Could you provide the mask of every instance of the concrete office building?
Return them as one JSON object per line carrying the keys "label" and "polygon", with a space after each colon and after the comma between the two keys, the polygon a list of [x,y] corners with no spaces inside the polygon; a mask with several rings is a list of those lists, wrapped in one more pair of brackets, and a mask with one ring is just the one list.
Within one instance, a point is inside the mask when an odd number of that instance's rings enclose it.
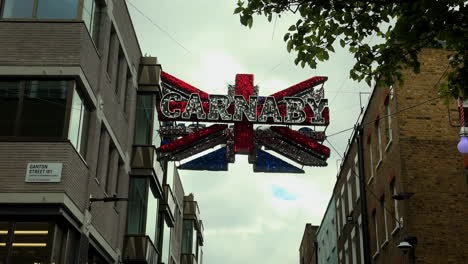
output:
{"label": "concrete office building", "polygon": [[182,234],[184,195],[181,183],[168,181],[167,164],[158,161],[156,150],[161,141],[157,133],[159,126],[155,109],[160,87],[159,77],[161,68],[156,59],[142,57],[134,29],[124,0],[78,0],[56,1],[28,0],[0,0],[0,264],[90,263],[161,263],[163,248],[170,247],[175,255],[172,263],[180,263],[182,242],[168,242],[164,245],[165,237],[179,226],[178,233]]}

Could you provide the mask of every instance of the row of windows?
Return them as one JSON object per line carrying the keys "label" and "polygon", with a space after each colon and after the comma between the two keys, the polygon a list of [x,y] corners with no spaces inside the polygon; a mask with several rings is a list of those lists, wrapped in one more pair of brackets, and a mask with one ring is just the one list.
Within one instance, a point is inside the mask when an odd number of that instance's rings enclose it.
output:
{"label": "row of windows", "polygon": [[[352,232],[351,230],[350,237],[344,243],[344,250],[342,250],[338,253],[339,263],[346,264],[350,264],[364,263],[364,248],[363,243],[362,222],[361,215],[358,220],[358,234],[356,234],[356,227],[353,227]],[[359,238],[359,243],[358,241]]]}
{"label": "row of windows", "polygon": [[[60,223],[40,221],[35,222],[27,221],[2,221],[0,224],[0,263],[34,263],[38,264],[53,263],[67,263],[71,264],[78,263],[78,258],[80,247],[80,233],[74,229]],[[90,245],[88,252],[88,264],[108,264],[104,257]]]}
{"label": "row of windows", "polygon": [[[379,202],[379,208],[374,208],[372,213],[373,237],[375,244],[370,246],[374,247],[373,248],[374,256],[376,256],[380,251],[388,242],[390,240],[390,236],[396,232],[400,226],[399,225],[399,220],[398,201],[385,197],[385,194]],[[395,185],[395,180],[393,180],[389,187],[390,196],[398,194]]]}

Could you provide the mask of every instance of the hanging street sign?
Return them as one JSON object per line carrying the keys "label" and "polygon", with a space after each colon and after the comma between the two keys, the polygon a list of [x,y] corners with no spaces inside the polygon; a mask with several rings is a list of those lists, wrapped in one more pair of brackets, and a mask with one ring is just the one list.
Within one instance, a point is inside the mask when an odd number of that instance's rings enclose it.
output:
{"label": "hanging street sign", "polygon": [[[210,95],[167,73],[161,72],[162,94],[158,97],[157,108],[159,118],[164,124],[159,131],[164,142],[171,141],[157,149],[159,159],[171,161],[180,161],[221,144],[221,148],[189,162],[182,164],[178,169],[209,170],[227,170],[227,164],[235,161],[235,154],[249,154],[249,162],[254,165],[254,172],[278,172],[303,173],[304,171],[266,152],[261,148],[273,151],[305,166],[327,166],[326,161],[330,154],[330,149],[318,142],[325,139],[325,131],[317,131],[308,127],[327,127],[330,120],[329,115],[328,100],[324,98],[324,84],[328,77],[314,77],[269,96],[258,96],[258,88],[253,85],[253,74],[236,74],[235,86],[229,86],[227,95]],[[175,121],[188,122],[206,122],[217,123],[210,126],[192,125],[186,128],[180,124],[175,127]],[[292,125],[306,126],[298,131],[288,128]]]}

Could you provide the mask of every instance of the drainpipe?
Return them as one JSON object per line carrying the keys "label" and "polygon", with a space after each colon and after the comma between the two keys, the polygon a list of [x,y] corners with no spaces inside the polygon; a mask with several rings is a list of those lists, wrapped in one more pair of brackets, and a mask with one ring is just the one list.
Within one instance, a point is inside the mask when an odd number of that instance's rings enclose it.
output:
{"label": "drainpipe", "polygon": [[360,187],[360,196],[361,200],[360,200],[362,224],[363,245],[364,253],[364,264],[371,264],[371,257],[369,241],[370,240],[369,229],[367,204],[366,189],[366,184],[364,174],[365,170],[364,169],[364,158],[363,143],[364,131],[361,124],[357,127],[358,131],[357,139],[358,151],[358,164]]}

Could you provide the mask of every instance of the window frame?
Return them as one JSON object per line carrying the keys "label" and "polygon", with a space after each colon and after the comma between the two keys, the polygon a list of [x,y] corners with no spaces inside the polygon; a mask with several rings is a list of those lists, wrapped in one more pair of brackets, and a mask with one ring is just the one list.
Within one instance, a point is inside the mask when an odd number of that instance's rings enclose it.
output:
{"label": "window frame", "polygon": [[60,22],[71,21],[78,22],[83,21],[82,18],[83,0],[76,0],[77,2],[77,10],[76,17],[67,19],[68,18],[53,19],[55,18],[37,18],[37,12],[39,6],[37,2],[41,0],[32,0],[33,2],[32,15],[30,18],[7,18],[3,17],[5,8],[5,5],[7,0],[1,0],[0,3],[0,20],[11,21],[55,21]]}
{"label": "window frame", "polygon": [[[396,232],[400,227],[400,222],[399,224],[400,218],[398,207],[398,200],[394,199],[393,198],[394,214],[394,222],[395,226],[392,231],[391,233],[392,235],[396,233]],[[395,180],[394,180],[390,183],[390,187],[392,195],[396,195],[398,194]]]}

